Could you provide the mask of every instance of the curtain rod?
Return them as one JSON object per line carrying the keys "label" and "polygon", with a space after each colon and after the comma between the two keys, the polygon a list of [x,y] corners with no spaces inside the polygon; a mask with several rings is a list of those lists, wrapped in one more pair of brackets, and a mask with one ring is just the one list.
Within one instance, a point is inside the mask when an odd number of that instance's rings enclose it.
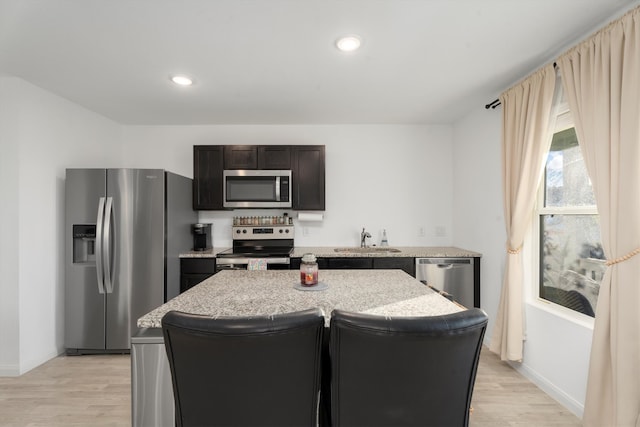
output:
{"label": "curtain rod", "polygon": [[[499,106],[501,105],[501,103],[499,99],[495,99],[495,100],[485,105],[485,109],[490,109],[488,108],[494,109]],[[557,64],[555,61],[553,64],[554,69],[557,69]]]}
{"label": "curtain rod", "polygon": [[494,109],[498,106],[502,104],[501,103],[499,99],[496,99],[490,103],[485,105],[485,109],[489,109],[490,108]]}

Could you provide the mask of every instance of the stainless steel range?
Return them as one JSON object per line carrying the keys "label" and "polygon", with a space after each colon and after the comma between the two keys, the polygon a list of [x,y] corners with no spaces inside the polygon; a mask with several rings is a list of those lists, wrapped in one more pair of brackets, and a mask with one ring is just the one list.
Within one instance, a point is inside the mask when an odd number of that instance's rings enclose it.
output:
{"label": "stainless steel range", "polygon": [[216,254],[217,260],[216,267],[217,271],[228,269],[246,269],[258,266],[264,266],[268,269],[289,269],[290,257],[294,247],[294,226],[287,224],[277,225],[240,225],[232,227],[233,248]]}

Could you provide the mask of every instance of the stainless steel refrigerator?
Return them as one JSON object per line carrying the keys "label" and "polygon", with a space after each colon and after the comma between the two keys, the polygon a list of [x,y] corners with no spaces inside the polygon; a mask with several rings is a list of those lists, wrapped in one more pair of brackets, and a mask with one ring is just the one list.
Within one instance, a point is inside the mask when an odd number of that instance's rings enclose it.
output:
{"label": "stainless steel refrigerator", "polygon": [[192,208],[192,180],[163,170],[151,169],[66,169],[65,274],[65,346],[68,354],[121,352],[130,350],[130,338],[137,330],[136,319],[179,294],[179,253],[190,250],[192,241],[190,225],[197,222],[197,214]]}

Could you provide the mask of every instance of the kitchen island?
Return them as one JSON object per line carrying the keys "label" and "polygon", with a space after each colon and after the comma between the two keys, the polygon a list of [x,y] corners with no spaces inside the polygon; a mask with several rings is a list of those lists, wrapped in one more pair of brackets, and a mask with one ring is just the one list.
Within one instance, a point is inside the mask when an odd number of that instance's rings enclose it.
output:
{"label": "kitchen island", "polygon": [[320,285],[326,285],[326,290],[299,290],[295,288],[299,281],[299,272],[286,270],[229,270],[220,272],[138,319],[139,333],[132,338],[132,426],[169,424],[173,423],[173,402],[171,380],[161,332],[161,319],[168,311],[175,310],[214,317],[227,316],[251,316],[274,315],[317,307],[322,309],[328,326],[332,310],[337,309],[388,316],[424,316],[448,314],[465,309],[451,302],[401,270],[320,270],[319,275]]}
{"label": "kitchen island", "polygon": [[220,272],[147,314],[138,320],[138,328],[160,328],[162,316],[168,311],[173,310],[216,317],[221,316],[249,316],[272,315],[318,307],[323,310],[328,323],[332,309],[338,309],[384,315],[434,315],[451,313],[462,309],[400,270],[320,270],[319,281],[327,285],[327,289],[322,291],[302,291],[293,288],[299,281],[299,271],[277,270],[256,271],[244,270],[229,270]]}

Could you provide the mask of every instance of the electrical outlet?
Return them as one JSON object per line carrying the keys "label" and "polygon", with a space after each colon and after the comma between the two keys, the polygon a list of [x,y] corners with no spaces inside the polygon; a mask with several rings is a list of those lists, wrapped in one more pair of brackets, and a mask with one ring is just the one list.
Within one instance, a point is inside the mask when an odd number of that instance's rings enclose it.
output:
{"label": "electrical outlet", "polygon": [[418,237],[425,237],[426,235],[425,227],[424,226],[420,226],[418,230]]}
{"label": "electrical outlet", "polygon": [[435,229],[435,236],[438,237],[445,237],[446,235],[446,227],[444,226],[436,226]]}
{"label": "electrical outlet", "polygon": [[305,237],[309,236],[309,227],[303,227],[302,229],[302,233]]}

